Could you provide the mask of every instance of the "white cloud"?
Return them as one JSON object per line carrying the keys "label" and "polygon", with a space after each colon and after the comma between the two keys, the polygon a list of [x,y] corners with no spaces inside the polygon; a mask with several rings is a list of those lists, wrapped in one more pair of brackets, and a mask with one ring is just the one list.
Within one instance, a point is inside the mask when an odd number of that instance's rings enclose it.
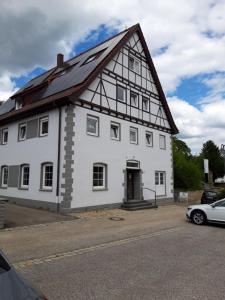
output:
{"label": "white cloud", "polygon": [[212,140],[219,146],[225,143],[225,137],[224,133],[225,127],[225,120],[223,114],[224,109],[225,105],[225,100],[223,100],[203,105],[197,108],[183,100],[176,97],[172,97],[167,99],[172,113],[175,119],[180,132],[178,137],[185,141],[194,153],[199,153],[204,142],[208,140]]}

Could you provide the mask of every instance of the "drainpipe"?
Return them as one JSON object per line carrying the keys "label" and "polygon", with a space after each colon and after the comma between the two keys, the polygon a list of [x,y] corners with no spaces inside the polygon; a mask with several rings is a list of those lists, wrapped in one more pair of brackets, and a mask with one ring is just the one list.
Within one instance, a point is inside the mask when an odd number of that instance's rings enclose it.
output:
{"label": "drainpipe", "polygon": [[56,189],[57,203],[57,212],[58,214],[60,210],[59,193],[60,177],[60,163],[61,147],[61,105],[59,108],[59,113],[58,130],[58,147],[57,164],[57,185]]}

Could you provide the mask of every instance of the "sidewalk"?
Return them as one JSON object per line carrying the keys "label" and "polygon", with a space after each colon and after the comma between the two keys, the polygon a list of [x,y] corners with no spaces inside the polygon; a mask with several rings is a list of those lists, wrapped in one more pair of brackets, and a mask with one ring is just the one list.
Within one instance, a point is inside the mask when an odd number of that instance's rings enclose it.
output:
{"label": "sidewalk", "polygon": [[[131,212],[118,209],[104,211],[96,213],[92,212],[86,213],[72,214],[80,219],[66,221],[62,221],[46,224],[15,228],[1,231],[0,234],[0,247],[5,252],[12,262],[17,262],[70,251],[81,248],[93,246],[102,243],[154,232],[159,230],[173,228],[177,226],[181,226],[186,223],[185,215],[185,211],[184,207],[173,205],[160,207],[159,209],[153,209]],[[111,220],[110,217],[120,217],[124,219],[120,221]]]}

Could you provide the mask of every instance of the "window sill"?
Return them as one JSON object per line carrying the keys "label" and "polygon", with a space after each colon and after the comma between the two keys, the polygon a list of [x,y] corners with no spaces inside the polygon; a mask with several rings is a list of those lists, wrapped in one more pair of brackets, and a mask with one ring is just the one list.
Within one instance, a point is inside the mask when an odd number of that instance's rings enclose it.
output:
{"label": "window sill", "polygon": [[116,141],[121,141],[121,140],[117,138],[112,138],[111,136],[111,140]]}
{"label": "window sill", "polygon": [[130,142],[130,144],[137,145],[139,144],[136,142]]}
{"label": "window sill", "polygon": [[52,189],[46,189],[43,188],[39,189],[39,191],[44,192],[52,192],[54,190]]}
{"label": "window sill", "polygon": [[7,186],[0,186],[0,189],[7,189]]}
{"label": "window sill", "polygon": [[153,148],[153,145],[150,145],[146,144],[147,147]]}
{"label": "window sill", "polygon": [[29,187],[18,187],[18,190],[29,190]]}
{"label": "window sill", "polygon": [[87,135],[95,137],[99,137],[99,134],[97,134],[86,132]]}
{"label": "window sill", "polygon": [[108,188],[98,188],[100,189],[96,188],[92,188],[93,193],[94,192],[103,191],[108,191]]}
{"label": "window sill", "polygon": [[39,136],[40,138],[48,136],[48,132],[47,134],[40,134]]}

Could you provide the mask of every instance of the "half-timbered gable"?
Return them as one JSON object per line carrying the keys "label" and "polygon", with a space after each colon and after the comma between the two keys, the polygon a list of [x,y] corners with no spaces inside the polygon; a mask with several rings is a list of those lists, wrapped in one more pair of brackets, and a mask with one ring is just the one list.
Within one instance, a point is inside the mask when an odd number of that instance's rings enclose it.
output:
{"label": "half-timbered gable", "polygon": [[149,127],[157,126],[158,125],[161,130],[169,130],[170,126],[161,101],[155,82],[140,39],[137,33],[134,33],[122,48],[118,52],[100,73],[95,80],[91,83],[80,97],[80,99],[90,102],[99,106],[107,108],[108,110],[123,114],[130,117],[134,117],[139,120],[146,121]]}

